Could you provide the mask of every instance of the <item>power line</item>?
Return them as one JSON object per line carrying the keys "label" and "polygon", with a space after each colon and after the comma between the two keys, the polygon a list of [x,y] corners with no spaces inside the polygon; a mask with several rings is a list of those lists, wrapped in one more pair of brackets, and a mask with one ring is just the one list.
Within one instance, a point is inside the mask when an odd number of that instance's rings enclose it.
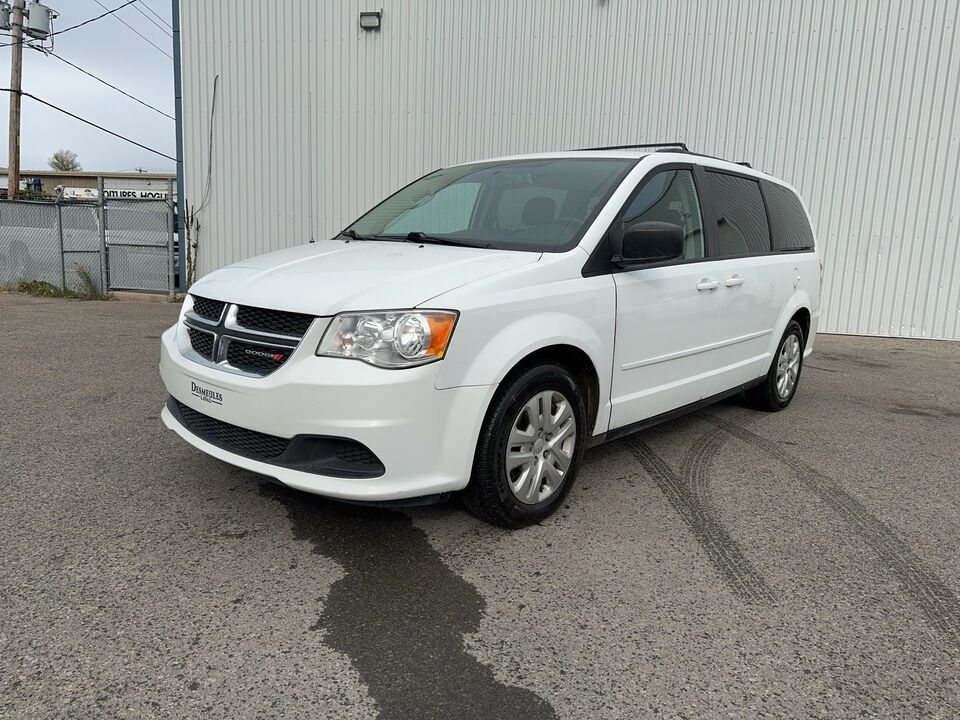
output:
{"label": "power line", "polygon": [[[175,158],[117,133],[48,102],[29,93],[22,91],[19,94],[30,98],[57,111],[124,141],[148,151],[152,153],[176,162]],[[0,91],[12,93],[15,92],[9,88],[0,88]]]}
{"label": "power line", "polygon": [[[118,15],[114,15],[114,18],[120,22],[150,45],[172,60],[172,56],[134,28]],[[113,11],[118,10],[137,1],[138,0],[131,0]],[[98,0],[93,0],[99,5],[104,8],[107,8]]]}
{"label": "power line", "polygon": [[[108,11],[85,21],[58,31],[50,33],[47,37],[53,37],[88,24],[114,13],[123,8],[138,2],[138,0],[129,0],[123,4],[113,9],[108,9],[98,0],[93,1]],[[172,60],[172,56],[134,28],[121,18],[115,15],[116,19],[154,48]],[[0,48],[9,47],[15,43],[0,44]],[[163,27],[160,28],[172,38],[172,35]]]}
{"label": "power line", "polygon": [[139,1],[138,8],[142,6],[168,28],[172,31],[172,27],[168,21],[151,8],[149,4],[143,0]]}
{"label": "power line", "polygon": [[163,25],[162,25],[145,13],[141,8],[142,2],[134,5],[133,8],[136,11],[164,33],[168,35],[172,40],[172,31]]}
{"label": "power line", "polygon": [[51,51],[28,44],[26,46],[37,51],[53,57],[70,66],[127,97],[152,110],[172,120],[176,120],[173,116],[138,98],[113,85],[94,74],[82,68]]}
{"label": "power line", "polygon": [[[89,19],[85,21],[58,31],[49,34],[48,37],[52,37],[86,25],[116,12],[122,8],[137,2],[137,0],[128,0],[128,2],[100,15]],[[104,9],[108,9],[105,6],[101,5]]]}

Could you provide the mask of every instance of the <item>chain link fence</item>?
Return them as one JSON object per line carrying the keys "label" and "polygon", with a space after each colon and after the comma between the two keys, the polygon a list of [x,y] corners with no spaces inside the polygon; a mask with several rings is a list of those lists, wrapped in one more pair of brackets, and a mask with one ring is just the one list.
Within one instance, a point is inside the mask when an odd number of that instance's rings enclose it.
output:
{"label": "chain link fence", "polygon": [[80,291],[83,284],[77,269],[84,268],[99,292],[118,290],[167,293],[172,298],[177,287],[177,249],[172,191],[168,191],[166,199],[104,199],[73,201],[59,199],[51,201],[33,200],[0,200],[0,287],[14,288],[19,282],[43,281],[64,289]]}

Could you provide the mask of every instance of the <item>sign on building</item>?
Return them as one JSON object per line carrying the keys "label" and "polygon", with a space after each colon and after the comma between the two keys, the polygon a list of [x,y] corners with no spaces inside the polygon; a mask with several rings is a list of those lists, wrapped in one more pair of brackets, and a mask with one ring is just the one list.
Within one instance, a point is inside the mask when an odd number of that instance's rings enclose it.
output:
{"label": "sign on building", "polygon": [[[112,189],[104,188],[104,197],[108,199],[139,199],[158,200],[167,199],[168,195],[166,190],[149,190],[139,189],[135,190],[123,189]],[[97,188],[65,187],[60,185],[57,189],[58,195],[66,199],[97,199],[99,194]],[[176,201],[177,196],[175,190],[172,197]]]}

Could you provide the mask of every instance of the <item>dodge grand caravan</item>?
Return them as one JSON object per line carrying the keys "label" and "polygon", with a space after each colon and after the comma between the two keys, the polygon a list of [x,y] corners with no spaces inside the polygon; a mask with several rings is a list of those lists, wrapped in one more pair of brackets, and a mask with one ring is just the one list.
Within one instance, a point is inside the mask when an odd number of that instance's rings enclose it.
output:
{"label": "dodge grand caravan", "polygon": [[176,325],[163,333],[160,372],[170,396],[161,415],[166,426],[203,452],[302,490],[351,501],[408,504],[436,500],[458,491],[471,512],[490,522],[515,528],[546,517],[562,502],[574,482],[586,448],[744,390],[755,406],[772,412],[786,407],[796,393],[804,359],[812,350],[818,323],[822,269],[805,206],[792,186],[746,166],[688,152],[682,145],[653,150],[639,147],[516,156],[444,168],[418,179],[380,203],[334,238],[261,256],[211,273],[192,286]]}

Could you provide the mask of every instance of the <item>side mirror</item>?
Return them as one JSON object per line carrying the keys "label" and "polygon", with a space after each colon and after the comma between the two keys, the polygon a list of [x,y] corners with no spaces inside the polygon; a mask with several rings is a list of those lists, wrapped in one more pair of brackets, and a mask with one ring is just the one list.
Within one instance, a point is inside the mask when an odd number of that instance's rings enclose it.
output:
{"label": "side mirror", "polygon": [[662,222],[648,221],[633,225],[625,231],[619,243],[619,248],[615,247],[612,262],[620,266],[661,262],[675,259],[684,256],[684,231],[679,225]]}

